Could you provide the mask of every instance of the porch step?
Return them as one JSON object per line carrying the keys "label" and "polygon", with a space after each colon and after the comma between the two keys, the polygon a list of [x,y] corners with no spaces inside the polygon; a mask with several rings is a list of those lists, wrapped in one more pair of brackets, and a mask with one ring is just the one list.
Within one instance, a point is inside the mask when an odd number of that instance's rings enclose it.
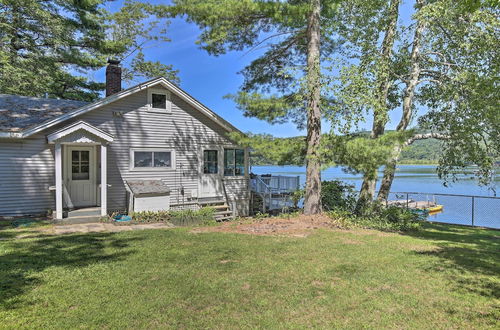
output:
{"label": "porch step", "polygon": [[211,206],[210,207],[215,209],[216,210],[221,210],[228,209],[229,207],[228,205],[224,203],[223,205],[219,205]]}
{"label": "porch step", "polygon": [[216,217],[219,216],[232,215],[232,211],[228,209],[221,211],[214,212]]}
{"label": "porch step", "polygon": [[198,200],[198,204],[202,207],[209,207],[215,210],[214,216],[216,221],[223,221],[233,219],[233,213],[228,205],[226,201],[223,197],[214,197],[212,198],[206,198]]}
{"label": "porch step", "polygon": [[215,210],[214,216],[216,221],[221,221],[230,220],[234,218],[233,215],[233,213],[227,204],[224,203],[223,205],[220,205],[216,207],[212,206]]}
{"label": "porch step", "polygon": [[68,218],[74,218],[92,216],[96,217],[100,217],[100,211],[101,211],[100,207],[89,207],[91,208],[86,208],[76,209],[68,212]]}
{"label": "porch step", "polygon": [[223,217],[216,217],[216,221],[221,221],[232,220],[233,218],[233,216],[225,216]]}
{"label": "porch step", "polygon": [[91,223],[100,222],[101,217],[99,216],[95,216],[92,215],[88,216],[81,216],[77,217],[65,218],[61,220],[54,220],[54,223],[59,224],[78,224]]}

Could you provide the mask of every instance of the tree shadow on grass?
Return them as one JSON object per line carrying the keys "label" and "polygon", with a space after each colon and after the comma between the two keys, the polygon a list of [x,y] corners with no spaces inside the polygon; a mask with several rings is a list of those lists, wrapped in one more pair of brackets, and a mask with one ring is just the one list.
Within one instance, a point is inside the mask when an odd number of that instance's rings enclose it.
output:
{"label": "tree shadow on grass", "polygon": [[104,263],[122,260],[135,252],[127,248],[131,242],[140,239],[118,236],[114,233],[90,233],[86,234],[53,236],[41,236],[37,239],[30,240],[18,239],[4,242],[8,252],[0,255],[0,306],[7,308],[15,308],[20,301],[19,296],[42,283],[39,273],[50,267],[66,267],[75,268],[84,267],[94,263]]}
{"label": "tree shadow on grass", "polygon": [[500,231],[477,228],[436,224],[427,224],[422,231],[409,233],[410,236],[431,241],[439,248],[431,251],[415,251],[415,254],[438,257],[438,262],[431,264],[426,270],[440,272],[445,271],[449,273],[450,278],[455,285],[457,290],[465,290],[472,293],[492,298],[500,298],[500,283],[497,278],[500,273]]}

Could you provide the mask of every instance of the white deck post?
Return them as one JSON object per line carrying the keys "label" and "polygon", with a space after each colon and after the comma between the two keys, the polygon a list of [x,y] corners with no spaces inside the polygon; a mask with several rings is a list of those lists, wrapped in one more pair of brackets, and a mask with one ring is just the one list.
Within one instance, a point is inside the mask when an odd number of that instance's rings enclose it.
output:
{"label": "white deck post", "polygon": [[63,197],[62,174],[62,148],[60,143],[55,143],[55,177],[56,189],[55,193],[56,205],[56,219],[63,219]]}
{"label": "white deck post", "polygon": [[101,145],[101,216],[106,216],[107,214],[107,145],[104,141]]}

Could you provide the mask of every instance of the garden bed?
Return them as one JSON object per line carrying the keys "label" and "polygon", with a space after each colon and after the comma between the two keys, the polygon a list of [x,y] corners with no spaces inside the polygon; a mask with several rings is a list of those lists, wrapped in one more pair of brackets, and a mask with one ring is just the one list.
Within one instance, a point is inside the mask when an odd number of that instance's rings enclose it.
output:
{"label": "garden bed", "polygon": [[325,214],[307,216],[307,215],[271,217],[262,219],[244,218],[235,221],[222,223],[217,226],[202,227],[193,229],[192,233],[213,232],[227,232],[247,234],[258,235],[279,235],[301,237],[305,237],[311,234],[314,229],[324,228],[329,229],[339,227],[334,220]]}

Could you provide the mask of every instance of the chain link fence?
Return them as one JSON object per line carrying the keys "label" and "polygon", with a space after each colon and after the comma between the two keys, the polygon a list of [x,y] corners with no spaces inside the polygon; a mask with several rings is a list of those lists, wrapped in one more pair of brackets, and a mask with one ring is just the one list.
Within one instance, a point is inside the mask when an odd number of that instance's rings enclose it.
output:
{"label": "chain link fence", "polygon": [[408,208],[424,209],[429,211],[428,221],[438,222],[500,229],[500,197],[495,197],[447,194],[431,193],[403,192],[390,192],[387,204],[400,206]]}

